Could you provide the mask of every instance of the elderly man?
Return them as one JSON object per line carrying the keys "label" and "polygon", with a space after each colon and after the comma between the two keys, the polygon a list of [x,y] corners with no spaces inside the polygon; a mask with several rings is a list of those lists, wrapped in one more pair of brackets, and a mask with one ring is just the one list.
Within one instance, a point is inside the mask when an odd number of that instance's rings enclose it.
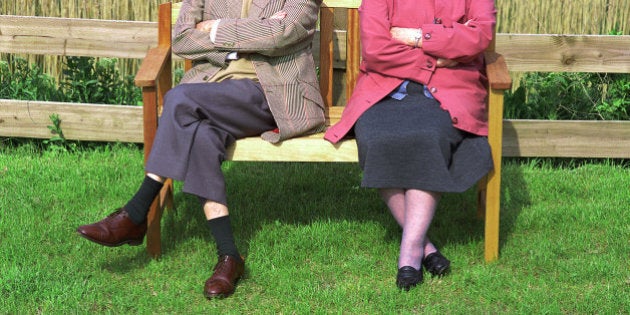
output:
{"label": "elderly man", "polygon": [[193,68],[185,74],[182,83],[167,93],[163,112],[151,153],[146,166],[147,174],[139,189],[128,203],[99,222],[78,227],[78,233],[89,240],[105,246],[138,245],[142,243],[146,230],[146,216],[151,203],[159,192],[166,177],[183,181],[183,191],[198,196],[217,247],[218,259],[211,277],[205,282],[204,295],[209,298],[230,296],[234,291],[236,282],[244,272],[244,262],[235,244],[227,204],[225,184],[221,168],[227,147],[239,138],[258,135],[270,142],[275,143],[295,136],[322,131],[325,123],[322,97],[319,92],[311,49],[319,8],[322,0],[184,0],[174,32],[173,50],[176,54],[193,61]]}

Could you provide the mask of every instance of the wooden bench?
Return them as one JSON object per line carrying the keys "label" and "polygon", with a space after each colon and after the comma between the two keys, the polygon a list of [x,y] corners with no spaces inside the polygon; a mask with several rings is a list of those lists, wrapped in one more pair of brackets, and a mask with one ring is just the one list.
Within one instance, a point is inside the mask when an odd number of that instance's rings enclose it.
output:
{"label": "wooden bench", "polygon": [[[479,183],[478,213],[485,214],[485,259],[490,262],[498,257],[501,155],[502,141],[503,93],[512,86],[504,59],[494,52],[494,42],[485,54],[489,81],[490,132],[489,139],[496,168]],[[158,26],[158,46],[149,51],[136,77],[136,84],[143,89],[145,161],[149,154],[156,130],[164,95],[172,87],[172,73],[171,30],[179,11],[179,4],[164,3],[160,6]],[[360,47],[358,24],[358,8],[361,0],[325,0],[320,10],[319,57],[320,88],[327,107],[326,114],[328,124],[333,124],[338,121],[343,110],[343,106],[333,106],[333,62],[334,10],[347,10],[346,77],[346,95],[351,95],[359,69]],[[323,133],[286,140],[279,144],[271,144],[257,137],[248,138],[240,140],[230,147],[228,159],[236,161],[328,162],[357,162],[357,148],[354,140],[345,140],[335,146],[323,139]],[[157,258],[161,253],[160,221],[164,207],[172,207],[173,182],[169,180],[151,208],[148,218],[147,247],[150,254]]]}

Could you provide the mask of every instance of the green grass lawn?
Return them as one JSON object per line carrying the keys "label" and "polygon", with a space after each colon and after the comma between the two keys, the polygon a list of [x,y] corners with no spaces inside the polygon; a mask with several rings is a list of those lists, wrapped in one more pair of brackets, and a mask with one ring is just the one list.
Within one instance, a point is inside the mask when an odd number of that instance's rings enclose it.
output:
{"label": "green grass lawn", "polygon": [[82,149],[72,154],[48,150],[41,152],[27,145],[0,149],[0,313],[18,314],[115,313],[283,313],[435,313],[454,314],[505,313],[626,314],[630,312],[630,167],[611,163],[587,163],[572,167],[554,167],[547,163],[505,161],[503,170],[500,260],[489,264],[483,262],[483,221],[476,217],[474,192],[444,195],[429,234],[452,263],[452,272],[441,280],[425,276],[425,283],[408,292],[400,292],[394,287],[400,230],[374,191],[359,188],[360,172],[356,164],[247,163],[234,161],[225,165],[232,219],[240,248],[246,257],[247,268],[234,296],[223,300],[206,300],[201,292],[216,260],[214,245],[196,198],[181,193],[176,185],[176,210],[166,213],[163,220],[163,254],[160,260],[150,260],[144,247],[104,248],[80,238],[75,231],[78,225],[95,222],[126,202],[141,183],[143,174],[141,150],[134,146],[121,145]]}

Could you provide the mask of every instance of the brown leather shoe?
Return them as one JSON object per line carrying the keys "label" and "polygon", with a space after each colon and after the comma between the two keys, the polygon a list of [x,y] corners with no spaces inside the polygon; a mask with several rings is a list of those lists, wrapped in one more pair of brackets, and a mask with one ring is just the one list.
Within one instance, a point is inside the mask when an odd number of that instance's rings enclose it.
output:
{"label": "brown leather shoe", "polygon": [[92,224],[80,226],[77,231],[81,236],[93,242],[106,246],[114,247],[126,244],[133,246],[142,244],[147,228],[146,222],[139,225],[134,224],[129,217],[128,213],[122,208],[120,208],[101,221]]}
{"label": "brown leather shoe", "polygon": [[218,263],[215,266],[213,275],[205,282],[204,295],[208,298],[222,298],[227,297],[233,293],[235,289],[235,285],[237,281],[244,273],[244,260],[228,255],[224,255],[219,257]]}

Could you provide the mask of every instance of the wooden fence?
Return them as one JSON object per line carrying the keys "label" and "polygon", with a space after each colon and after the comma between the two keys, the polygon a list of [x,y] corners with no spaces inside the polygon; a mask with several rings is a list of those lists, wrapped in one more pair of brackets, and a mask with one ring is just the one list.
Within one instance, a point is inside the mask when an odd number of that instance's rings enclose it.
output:
{"label": "wooden fence", "polygon": [[[0,16],[0,53],[129,58],[143,58],[147,50],[157,44],[157,24],[153,22],[140,22],[13,16]],[[75,140],[100,141],[142,142],[142,108],[135,106],[121,106],[57,103],[33,101],[0,100],[0,137],[50,138],[50,114],[58,114],[62,122],[61,126],[67,139]],[[630,73],[630,36],[501,34],[497,35],[497,51],[504,55],[510,71],[527,72],[537,71]],[[505,120],[503,155],[508,156],[595,157],[630,158],[630,121],[558,121],[536,120]],[[335,37],[335,66],[344,72],[346,32],[338,31]],[[345,97],[337,96],[335,101],[342,105],[345,101]],[[338,85],[345,81],[340,78]]]}

